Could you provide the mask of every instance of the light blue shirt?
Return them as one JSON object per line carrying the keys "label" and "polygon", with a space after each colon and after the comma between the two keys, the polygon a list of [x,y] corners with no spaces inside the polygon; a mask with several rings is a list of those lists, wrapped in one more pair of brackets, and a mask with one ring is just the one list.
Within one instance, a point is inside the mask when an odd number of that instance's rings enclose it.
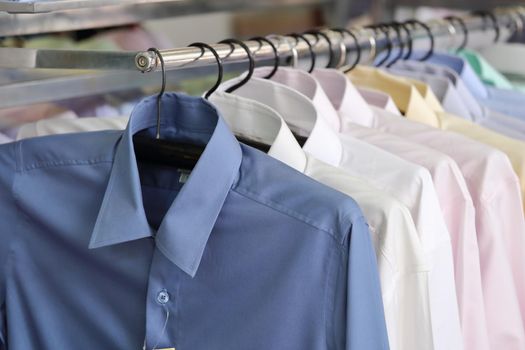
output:
{"label": "light blue shirt", "polygon": [[0,144],[11,142],[14,140],[11,139],[7,136],[1,133],[0,134]]}
{"label": "light blue shirt", "polygon": [[446,66],[454,70],[460,77],[466,85],[471,93],[477,98],[480,103],[489,108],[498,112],[525,120],[525,110],[522,105],[525,98],[525,94],[518,91],[504,89],[500,89],[493,87],[484,85],[483,83],[470,66],[464,59],[447,53],[434,53],[427,62]]}
{"label": "light blue shirt", "polygon": [[0,146],[0,241],[0,349],[152,349],[169,348],[199,350],[222,349],[342,349],[363,350],[388,349],[388,343],[375,256],[367,225],[357,204],[350,198],[312,180],[257,150],[238,143],[214,107],[205,100],[167,92],[162,99],[162,138],[206,146],[190,176],[180,169],[136,161],[132,136],[138,134],[154,137],[156,128],[156,97],[146,98],[135,107],[126,131],[108,131],[33,138]]}
{"label": "light blue shirt", "polygon": [[450,78],[438,74],[442,69],[438,68],[434,69],[433,64],[429,63],[409,61],[400,61],[391,67],[388,71],[394,74],[406,77],[414,78],[429,84],[436,96],[440,101],[445,111],[469,120],[507,136],[518,139],[525,140],[525,121],[499,113],[479,104],[476,99],[464,85],[461,78],[455,77],[456,86]]}

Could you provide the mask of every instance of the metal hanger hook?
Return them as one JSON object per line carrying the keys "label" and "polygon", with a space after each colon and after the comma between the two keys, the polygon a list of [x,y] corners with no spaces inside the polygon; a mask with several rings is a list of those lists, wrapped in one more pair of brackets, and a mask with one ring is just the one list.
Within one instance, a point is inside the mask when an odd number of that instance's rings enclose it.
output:
{"label": "metal hanger hook", "polygon": [[163,56],[157,48],[150,48],[146,51],[154,52],[156,56],[156,60],[159,60],[161,65],[162,78],[161,85],[161,89],[158,94],[156,99],[157,103],[157,115],[156,136],[156,140],[160,139],[161,119],[161,103],[162,97],[165,91],[166,85],[166,74]]}
{"label": "metal hanger hook", "polygon": [[327,34],[320,30],[313,30],[305,32],[305,34],[310,34],[316,36],[316,41],[313,46],[317,45],[319,41],[319,36],[323,37],[328,44],[329,52],[329,59],[326,68],[331,68],[334,61],[335,52],[334,52],[332,40],[330,38]]}
{"label": "metal hanger hook", "polygon": [[454,22],[458,23],[461,27],[463,32],[463,38],[462,42],[458,48],[455,50],[458,52],[466,48],[468,44],[468,35],[469,37],[468,29],[465,22],[464,21],[461,17],[455,16],[448,16],[443,19],[446,20],[454,26]]}
{"label": "metal hanger hook", "polygon": [[492,22],[495,35],[494,41],[496,44],[499,40],[500,36],[500,29],[498,21],[496,16],[492,12],[488,11],[481,10],[479,11],[474,11],[470,14],[473,16],[479,16],[483,19],[484,23],[488,18]]}
{"label": "metal hanger hook", "polygon": [[270,34],[272,35],[266,36],[270,39],[274,38],[278,40],[278,44],[277,49],[279,49],[280,45],[284,42],[289,48],[292,54],[291,59],[292,63],[291,66],[292,68],[296,68],[298,63],[298,53],[297,49],[291,42],[288,37],[282,35]]}
{"label": "metal hanger hook", "polygon": [[449,21],[445,19],[441,19],[437,22],[447,27],[450,39],[448,42],[447,47],[451,49],[455,47],[456,39],[458,34],[456,28],[451,21]]}
{"label": "metal hanger hook", "polygon": [[201,56],[204,55],[206,49],[207,49],[213,54],[215,58],[217,63],[218,71],[217,80],[213,87],[205,93],[205,99],[208,99],[211,94],[217,90],[223,79],[223,64],[221,59],[219,55],[215,49],[209,45],[205,43],[200,42],[196,42],[189,45],[191,47],[197,47],[201,49]]}
{"label": "metal hanger hook", "polygon": [[301,39],[307,44],[311,58],[311,65],[309,69],[308,68],[308,73],[310,73],[314,70],[316,61],[316,55],[313,49],[312,45],[304,35],[296,33],[293,33],[288,36],[294,37],[296,41],[296,47],[300,38]]}
{"label": "metal hanger hook", "polygon": [[236,90],[246,84],[251,78],[254,72],[255,66],[255,61],[251,52],[249,48],[243,41],[237,39],[229,38],[231,39],[226,39],[219,42],[221,44],[228,44],[233,50],[228,54],[231,55],[235,50],[235,44],[239,45],[243,49],[245,50],[249,63],[249,70],[245,77],[238,83],[228,88],[226,92],[230,93]]}
{"label": "metal hanger hook", "polygon": [[274,76],[277,71],[279,67],[280,61],[279,53],[277,48],[272,41],[265,37],[260,36],[258,37],[254,37],[249,40],[254,40],[258,42],[260,45],[259,51],[262,46],[263,41],[264,42],[268,44],[271,47],[274,54],[274,62],[272,71],[266,76],[262,78],[267,79],[269,79]]}
{"label": "metal hanger hook", "polygon": [[381,24],[377,25],[370,25],[365,28],[369,28],[374,30],[375,35],[377,35],[381,32],[384,34],[387,41],[387,50],[386,55],[381,61],[376,64],[374,64],[374,66],[379,67],[383,65],[389,59],[392,52],[393,43],[390,37],[388,28],[383,25],[384,24]]}
{"label": "metal hanger hook", "polygon": [[[342,63],[340,68],[344,73],[348,73],[357,66],[361,59],[361,47],[358,39],[356,35],[352,31],[345,28],[336,28],[332,30],[340,33],[342,37],[342,47],[344,47],[345,55],[342,54],[343,50],[341,50]],[[351,65],[343,66],[346,62],[347,54],[347,49],[346,45],[344,41],[345,37],[344,36],[345,33],[349,35],[353,39],[356,50],[356,59]]]}

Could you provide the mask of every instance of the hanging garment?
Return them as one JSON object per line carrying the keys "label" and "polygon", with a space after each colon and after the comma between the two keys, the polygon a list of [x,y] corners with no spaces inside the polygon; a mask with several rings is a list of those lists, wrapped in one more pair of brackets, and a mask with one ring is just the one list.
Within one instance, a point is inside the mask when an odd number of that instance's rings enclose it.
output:
{"label": "hanging garment", "polygon": [[1,133],[0,134],[0,144],[11,142],[13,141],[12,139],[5,135]]}
{"label": "hanging garment", "polygon": [[508,79],[512,84],[514,88],[522,92],[525,92],[525,70],[522,64],[517,64],[517,62],[522,62],[525,57],[525,46],[521,43],[497,43],[485,48],[480,48],[479,51],[488,62]]}
{"label": "hanging garment", "polygon": [[381,131],[373,128],[364,127],[360,125],[372,125],[374,118],[374,112],[366,103],[346,76],[337,71],[320,69],[314,71],[313,75],[317,78],[332,103],[337,110],[342,122],[342,132],[372,144],[415,164],[422,166],[430,171],[440,204],[441,209],[450,234],[454,256],[455,277],[457,297],[460,312],[463,338],[466,349],[488,349],[488,338],[486,334],[486,322],[483,301],[478,246],[475,227],[475,218],[474,207],[465,181],[457,164],[450,158],[444,154],[429,148]]}
{"label": "hanging garment", "polygon": [[[410,212],[400,202],[358,178],[350,175],[337,168],[325,164],[304,152],[279,114],[274,110],[258,102],[218,91],[210,96],[210,100],[220,112],[236,134],[271,146],[268,154],[320,182],[351,196],[357,201],[365,216],[375,248],[388,333],[390,349],[418,349],[432,347],[432,340],[428,341],[421,334],[430,334],[430,314],[428,296],[428,262],[424,255]],[[73,120],[45,120],[22,127],[20,131],[24,138],[68,133],[105,130],[123,130],[126,126],[130,117],[117,118],[84,118]],[[413,330],[417,327],[420,331],[414,335]]]}
{"label": "hanging garment", "polygon": [[504,114],[522,119],[525,119],[525,111],[519,106],[523,100],[524,94],[518,91],[499,89],[484,85],[470,66],[465,60],[459,57],[442,53],[434,53],[428,60],[428,62],[444,66],[449,68],[455,71],[463,81],[469,90],[478,100],[482,104],[487,107]]}
{"label": "hanging garment", "polygon": [[388,132],[440,151],[454,159],[459,166],[468,186],[476,211],[476,230],[478,238],[483,294],[491,348],[520,349],[525,346],[525,335],[519,306],[518,289],[512,273],[513,269],[521,270],[522,262],[510,259],[516,256],[508,254],[505,239],[501,233],[507,233],[509,239],[522,235],[523,219],[521,208],[521,198],[519,194],[517,180],[508,157],[502,152],[458,134],[440,130],[398,116],[379,108],[371,107],[375,112],[374,124],[369,126]]}
{"label": "hanging garment", "polygon": [[[233,93],[268,105],[281,104],[283,109],[290,112],[281,114],[291,129],[300,135],[308,137],[303,149],[324,162],[343,169],[352,175],[364,178],[377,188],[391,194],[410,209],[425,251],[433,260],[429,281],[433,339],[434,347],[453,349],[462,347],[461,333],[453,273],[453,261],[450,237],[440,210],[439,204],[431,178],[427,170],[350,136],[336,133],[324,119],[329,119],[332,126],[340,123],[339,117],[321,88],[314,78],[305,72],[281,67],[270,81],[253,78]],[[293,85],[293,88],[311,96],[299,94],[303,100],[298,103],[291,104],[293,100],[297,101],[299,97],[285,97],[285,89],[278,81]],[[224,88],[239,81],[240,77],[229,82]],[[308,100],[313,107],[307,107]]]}
{"label": "hanging garment", "polygon": [[[398,76],[412,78],[427,83],[438,98],[445,111],[471,121],[507,136],[521,140],[525,140],[525,121],[520,120],[491,110],[478,104],[474,97],[466,90],[465,95],[461,96],[451,81],[444,78],[435,76],[425,73],[416,72],[395,67],[388,70],[391,73]],[[474,107],[470,109],[465,101],[473,101]]]}
{"label": "hanging garment", "polygon": [[458,56],[466,60],[474,71],[483,82],[484,84],[495,87],[501,89],[513,89],[512,83],[508,80],[499,72],[488,62],[487,62],[483,56],[472,50],[464,49],[457,53]]}
{"label": "hanging garment", "polygon": [[381,109],[383,109],[393,114],[401,116],[401,113],[390,96],[378,90],[373,89],[369,89],[365,87],[355,86],[360,94],[365,100],[369,105],[375,106]]}
{"label": "hanging garment", "polygon": [[404,113],[407,118],[434,127],[461,133],[468,137],[498,148],[508,156],[519,179],[523,199],[525,202],[525,143],[502,135],[482,127],[471,122],[449,114],[438,111],[432,110],[431,106],[427,104],[425,100],[414,86],[406,81],[387,73],[367,67],[359,66],[348,75],[352,81],[356,84],[378,89],[390,94],[396,104]]}
{"label": "hanging garment", "polygon": [[[455,90],[450,90],[451,96],[457,93],[457,97],[463,102],[463,106],[469,110],[470,118],[466,118],[462,112],[454,114],[475,122],[478,124],[511,137],[522,140],[525,139],[525,122],[517,118],[500,113],[481,105],[471,93],[457,74],[451,69],[421,62],[405,61],[395,64],[393,73],[402,75],[409,74],[414,74],[414,78],[425,81],[430,84],[435,92],[432,82],[426,80],[430,74],[435,80],[436,76],[441,76],[454,85]],[[444,109],[448,112],[447,108],[446,101],[442,101]],[[394,71],[401,68],[404,72]],[[450,109],[453,109],[452,104],[449,104]],[[457,106],[458,102],[453,104]]]}
{"label": "hanging garment", "polygon": [[7,195],[0,198],[2,228],[0,254],[5,272],[0,276],[2,295],[0,344],[8,341],[9,349],[72,349],[80,347],[94,349],[151,349],[155,348],[222,349],[272,348],[281,349],[387,349],[388,345],[375,257],[367,225],[358,206],[350,198],[317,183],[262,153],[238,143],[213,107],[202,99],[167,92],[162,99],[162,135],[207,146],[192,172],[136,162],[132,139],[135,134],[154,137],[156,129],[156,96],[148,97],[136,107],[125,131],[107,131],[29,139],[0,146],[0,189]]}
{"label": "hanging garment", "polygon": [[428,74],[403,69],[401,66],[394,65],[388,69],[388,72],[397,76],[402,77],[409,78],[421,81],[429,85],[445,111],[459,116],[465,119],[472,120],[474,119],[465,103],[461,99],[452,83],[444,78]]}

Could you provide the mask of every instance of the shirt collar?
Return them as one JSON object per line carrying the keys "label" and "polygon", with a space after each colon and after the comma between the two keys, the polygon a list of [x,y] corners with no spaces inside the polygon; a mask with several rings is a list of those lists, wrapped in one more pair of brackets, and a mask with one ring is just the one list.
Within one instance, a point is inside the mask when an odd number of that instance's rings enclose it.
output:
{"label": "shirt collar", "polygon": [[394,65],[396,68],[397,66],[408,69],[414,72],[420,72],[423,74],[437,75],[448,81],[446,82],[451,85],[447,92],[447,94],[451,93],[460,96],[471,117],[468,119],[479,118],[486,115],[486,113],[478,102],[465,85],[463,81],[454,70],[446,66],[440,66],[435,64],[411,61],[402,61]]}
{"label": "shirt collar", "polygon": [[402,68],[404,67],[393,66],[388,69],[388,73],[389,72],[395,75],[401,76],[418,80],[427,83],[431,88],[436,97],[442,100],[446,95],[450,85],[448,81],[442,78],[434,76],[430,74],[423,72],[416,72],[409,70]]}
{"label": "shirt collar", "polygon": [[486,61],[484,57],[477,53],[471,50],[465,49],[459,53],[460,57],[464,58],[469,64],[469,65],[481,80],[486,82],[498,88],[509,89],[513,88],[511,83],[487,61]]}
{"label": "shirt collar", "polygon": [[439,125],[437,118],[434,112],[429,108],[424,99],[414,86],[406,81],[380,70],[369,67],[358,66],[347,74],[353,82],[371,88],[378,89],[389,94],[393,99],[397,106],[407,117],[414,118],[423,121],[428,124],[438,127]]}
{"label": "shirt collar", "polygon": [[360,94],[375,114],[375,109],[374,107],[382,109],[390,112],[396,115],[400,116],[401,114],[392,99],[389,95],[383,92],[374,89],[370,89],[365,87],[358,87],[357,89]]}
{"label": "shirt collar", "polygon": [[[316,107],[323,115],[323,117],[328,124],[333,130],[338,131],[340,130],[340,120],[337,112],[327,96],[322,86],[316,78],[315,75],[313,75],[301,70],[287,67],[280,67],[272,77],[271,80],[287,86],[306,96]],[[256,74],[262,74],[266,75],[271,69],[269,66],[256,69]]]}
{"label": "shirt collar", "polygon": [[[317,106],[313,104],[311,100],[299,92],[283,84],[270,80],[258,78],[252,78],[244,85],[233,92],[234,94],[257,101],[275,110],[283,118],[290,129],[300,136],[308,138],[302,149],[316,158],[334,166],[338,166],[342,158],[343,148],[337,134],[327,122],[322,113]],[[220,89],[223,90],[242,79],[238,77],[222,84]]]}
{"label": "shirt collar", "polygon": [[448,67],[454,70],[468,87],[475,96],[486,98],[484,97],[488,97],[488,92],[483,83],[476,74],[470,66],[468,62],[462,58],[452,55],[444,53],[434,53],[428,60],[428,62],[443,65]]}
{"label": "shirt collar", "polygon": [[133,145],[133,135],[139,132],[154,138],[156,127],[156,96],[149,97],[141,101],[134,109],[127,126],[116,147],[114,160],[107,187],[92,235],[89,248],[97,248],[126,242],[155,235],[156,246],[168,259],[192,277],[196,274],[208,239],[228,193],[236,180],[241,162],[242,152],[240,146],[214,107],[205,100],[174,93],[165,93],[162,98],[161,132],[162,138],[206,145],[205,149],[188,179],[169,208],[156,234],[147,221],[143,202],[138,168]]}
{"label": "shirt collar", "polygon": [[350,122],[362,125],[370,125],[373,121],[373,113],[363,98],[348,78],[342,73],[334,69],[315,69],[312,73],[322,87],[332,105],[337,111],[341,120],[341,131],[344,132],[346,123]]}
{"label": "shirt collar", "polygon": [[279,113],[272,108],[253,100],[221,91],[217,91],[210,96],[210,100],[220,112],[234,133],[270,145],[269,155],[277,159],[300,172],[304,172],[306,167],[307,161],[306,155]]}

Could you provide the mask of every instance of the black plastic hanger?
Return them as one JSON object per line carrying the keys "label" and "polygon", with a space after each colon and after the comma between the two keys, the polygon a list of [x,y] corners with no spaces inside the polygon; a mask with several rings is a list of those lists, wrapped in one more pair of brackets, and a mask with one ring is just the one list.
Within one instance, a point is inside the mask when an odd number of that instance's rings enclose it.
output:
{"label": "black plastic hanger", "polygon": [[[247,45],[243,42],[239,40],[235,39],[226,39],[218,43],[229,44],[232,50],[229,55],[233,52],[235,48],[234,44],[238,44],[240,46],[246,51],[249,61],[249,70],[245,78],[240,82],[236,84],[225,90],[228,94],[232,92],[246,84],[251,78],[253,75],[255,67],[255,62],[253,56],[250,51]],[[217,52],[210,46],[206,44],[200,43],[196,43],[189,46],[195,46],[208,48],[214,55],[217,60],[217,63],[219,67],[219,78],[216,83],[213,89],[207,93],[208,96],[215,91],[217,87],[221,84],[223,75],[223,68],[222,61],[219,56]],[[235,135],[238,141],[267,153],[271,146],[239,135]]]}
{"label": "black plastic hanger", "polygon": [[260,36],[258,37],[254,37],[249,40],[253,40],[257,41],[262,47],[262,43],[264,42],[266,43],[271,47],[274,54],[274,62],[272,71],[266,76],[262,78],[266,79],[270,79],[274,76],[277,71],[279,67],[280,61],[279,53],[277,48],[272,41],[265,37]]}
{"label": "black plastic hanger", "polygon": [[461,17],[455,16],[448,16],[444,18],[446,20],[454,26],[454,22],[458,23],[461,27],[463,32],[463,38],[462,42],[458,48],[455,50],[458,52],[464,49],[465,49],[468,44],[468,29],[465,23]]}
{"label": "black plastic hanger", "polygon": [[190,44],[189,47],[196,47],[200,48],[202,53],[201,55],[204,55],[206,49],[208,49],[214,56],[216,60],[217,64],[218,73],[216,82],[213,87],[206,92],[204,96],[205,99],[208,99],[211,94],[217,90],[223,79],[223,66],[222,61],[216,50],[208,44],[200,42],[197,42]]}
{"label": "black plastic hanger", "polygon": [[[357,36],[351,31],[347,29],[343,28],[335,28],[334,31],[341,33],[345,33],[349,35],[354,40],[356,51],[356,58],[354,62],[351,65],[344,67],[341,68],[345,74],[349,72],[353,69],[360,63],[362,51]],[[345,60],[346,62],[346,58],[345,56]]]}
{"label": "black plastic hanger", "polygon": [[408,24],[404,22],[398,22],[399,27],[403,29],[405,32],[407,36],[407,40],[406,45],[407,49],[406,53],[402,58],[403,60],[407,60],[411,58],[413,50],[413,41],[412,34],[409,28],[408,29]]}
{"label": "black plastic hanger", "polygon": [[226,92],[230,93],[236,90],[246,84],[251,78],[254,72],[255,66],[255,61],[251,52],[248,46],[243,42],[237,39],[229,38],[231,39],[226,39],[219,42],[221,44],[229,44],[232,49],[229,55],[231,55],[235,50],[235,44],[239,45],[239,46],[245,50],[249,63],[249,69],[247,75],[238,83],[228,88]]}
{"label": "black plastic hanger", "polygon": [[157,126],[155,138],[144,136],[139,133],[133,136],[133,140],[134,150],[136,158],[139,163],[147,163],[173,167],[186,170],[190,170],[194,168],[197,162],[204,150],[205,146],[161,139],[161,119],[162,97],[165,91],[166,83],[166,75],[163,57],[159,50],[151,47],[148,51],[154,52],[161,65],[162,76],[161,89],[157,97]]}
{"label": "black plastic hanger", "polygon": [[309,51],[311,58],[311,65],[309,69],[308,68],[308,73],[310,73],[314,70],[316,61],[316,55],[313,49],[312,45],[305,36],[297,33],[292,33],[288,36],[294,37],[296,41],[297,44],[299,39],[301,39],[305,42],[306,42],[309,49]]}
{"label": "black plastic hanger", "polygon": [[480,10],[481,11],[475,11],[471,12],[472,17],[473,16],[478,16],[482,17],[484,23],[487,18],[492,22],[495,35],[494,41],[496,44],[499,40],[500,34],[500,29],[499,24],[496,17],[492,12]]}
{"label": "black plastic hanger", "polygon": [[306,34],[310,34],[316,36],[316,41],[314,45],[315,46],[319,41],[319,37],[323,37],[328,44],[329,51],[329,59],[327,64],[325,68],[331,68],[333,64],[335,55],[335,53],[333,48],[333,44],[331,40],[328,35],[320,30],[313,30],[303,33]]}
{"label": "black plastic hanger", "polygon": [[428,51],[424,56],[425,57],[420,58],[419,61],[424,61],[426,60],[433,55],[434,51],[435,43],[434,37],[431,30],[429,26],[422,22],[414,19],[405,22],[405,24],[413,26],[414,29],[416,25],[422,26],[421,27],[427,32],[429,40],[430,46],[430,47]]}
{"label": "black plastic hanger", "polygon": [[396,33],[396,36],[399,48],[399,51],[396,57],[394,57],[392,61],[387,64],[386,67],[390,67],[402,58],[404,54],[404,44],[403,39],[401,35],[400,25],[399,22],[392,22],[387,24],[386,23],[387,27],[389,27],[393,28]]}

